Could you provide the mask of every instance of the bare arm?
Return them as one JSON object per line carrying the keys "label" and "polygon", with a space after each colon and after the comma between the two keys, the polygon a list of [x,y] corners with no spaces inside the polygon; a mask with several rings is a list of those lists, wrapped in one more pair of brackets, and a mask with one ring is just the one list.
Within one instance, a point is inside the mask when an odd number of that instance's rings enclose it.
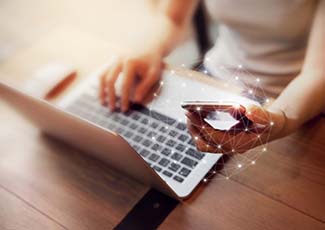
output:
{"label": "bare arm", "polygon": [[299,76],[294,79],[286,88],[270,107],[269,110],[274,111],[281,110],[287,118],[287,122],[285,124],[281,135],[285,135],[295,130],[307,121],[324,111],[325,105],[325,67],[324,69],[325,61],[325,28],[324,24],[325,20],[325,0],[320,0],[316,11],[308,45],[307,53],[306,54],[303,68]]}

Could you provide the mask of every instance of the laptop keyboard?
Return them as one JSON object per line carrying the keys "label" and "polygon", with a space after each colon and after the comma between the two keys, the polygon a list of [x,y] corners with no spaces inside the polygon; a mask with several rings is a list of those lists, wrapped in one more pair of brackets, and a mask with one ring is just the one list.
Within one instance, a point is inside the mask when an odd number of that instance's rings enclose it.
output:
{"label": "laptop keyboard", "polygon": [[130,144],[158,174],[163,175],[176,181],[182,183],[190,174],[193,170],[204,157],[205,155],[197,151],[193,142],[189,134],[186,129],[186,125],[171,118],[140,105],[132,105],[129,113],[111,112],[105,107],[100,104],[97,96],[89,94],[83,94],[76,100],[67,107],[67,111],[79,116],[100,126],[116,132],[126,139]]}

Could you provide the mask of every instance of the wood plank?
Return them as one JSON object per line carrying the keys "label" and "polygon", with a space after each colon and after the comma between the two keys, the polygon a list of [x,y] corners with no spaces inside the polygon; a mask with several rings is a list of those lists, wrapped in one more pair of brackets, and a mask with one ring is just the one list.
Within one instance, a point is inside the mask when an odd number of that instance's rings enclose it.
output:
{"label": "wood plank", "polygon": [[36,210],[28,204],[23,201],[0,186],[0,229],[7,230],[12,230],[10,229],[19,230],[40,230],[49,229],[47,230],[54,229],[52,230],[66,229],[65,227]]}
{"label": "wood plank", "polygon": [[290,136],[269,144],[267,152],[257,161],[256,165],[250,167],[237,175],[232,177],[232,179],[256,190],[274,199],[284,203],[325,223],[325,154],[325,117],[316,120],[307,125],[298,132]]}
{"label": "wood plank", "polygon": [[147,191],[146,187],[109,169],[106,165],[73,149],[66,145],[43,135],[35,128],[2,103],[0,101],[0,120],[7,121],[1,124],[4,132],[0,132],[1,157],[0,162],[0,179],[1,185],[20,196],[46,214],[70,229],[110,229],[118,223],[128,211],[143,195]]}
{"label": "wood plank", "polygon": [[224,229],[241,230],[261,229],[266,230],[285,230],[289,229],[302,230],[310,229],[317,230],[325,230],[325,225],[320,222],[267,197],[235,182],[231,180],[219,179],[215,179],[205,186],[200,187],[195,195],[174,210],[159,229],[163,230],[173,229],[177,230],[182,229],[216,229],[220,230]]}

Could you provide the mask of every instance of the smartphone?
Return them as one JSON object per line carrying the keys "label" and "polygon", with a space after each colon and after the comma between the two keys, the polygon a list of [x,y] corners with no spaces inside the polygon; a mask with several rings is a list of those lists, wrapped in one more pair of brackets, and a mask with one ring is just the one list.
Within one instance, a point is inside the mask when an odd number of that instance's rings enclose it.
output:
{"label": "smartphone", "polygon": [[253,122],[246,117],[246,108],[242,105],[238,103],[234,102],[214,101],[184,101],[181,105],[182,108],[195,113],[199,114],[205,122],[215,129],[221,131],[230,131],[239,132],[248,129],[252,126]]}

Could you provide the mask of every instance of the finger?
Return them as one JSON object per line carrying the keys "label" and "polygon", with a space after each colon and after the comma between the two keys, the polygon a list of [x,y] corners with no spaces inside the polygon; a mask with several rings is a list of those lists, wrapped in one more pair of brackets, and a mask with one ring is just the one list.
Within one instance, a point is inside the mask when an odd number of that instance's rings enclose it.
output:
{"label": "finger", "polygon": [[150,90],[160,78],[161,65],[160,64],[150,68],[146,76],[140,83],[137,87],[135,93],[135,102],[139,103],[143,101],[143,100]]}
{"label": "finger", "polygon": [[106,71],[101,75],[100,79],[100,83],[99,98],[102,105],[106,104],[105,103],[106,97],[107,97],[106,95],[105,84],[107,75],[107,71]]}
{"label": "finger", "polygon": [[198,128],[202,128],[202,126],[206,124],[208,126],[210,125],[208,124],[203,121],[201,116],[200,115],[200,114],[193,112],[188,112],[185,114],[189,120],[189,123],[194,126]]}
{"label": "finger", "polygon": [[127,60],[124,64],[123,68],[125,74],[122,85],[121,104],[121,108],[123,112],[126,112],[127,111],[129,107],[129,103],[130,93],[132,86],[134,82],[135,76],[135,61],[133,60]]}
{"label": "finger", "polygon": [[121,63],[117,63],[111,67],[107,74],[106,81],[105,86],[106,84],[105,93],[106,91],[106,96],[108,96],[108,105],[110,110],[113,111],[114,111],[116,103],[116,96],[115,87],[115,83],[122,69],[122,67]]}
{"label": "finger", "polygon": [[200,129],[190,124],[192,123],[188,120],[187,122],[187,126],[190,133],[194,140],[197,147],[199,151],[214,153],[219,153],[226,154],[230,152],[229,149],[230,148],[223,148],[222,146],[219,142],[215,142],[212,140],[205,139],[205,138],[202,134],[202,129]]}
{"label": "finger", "polygon": [[209,142],[203,139],[200,135],[200,131],[195,127],[189,124],[189,121],[188,124],[188,129],[195,143],[197,149],[202,152],[219,153],[220,153],[214,145],[209,144]]}

